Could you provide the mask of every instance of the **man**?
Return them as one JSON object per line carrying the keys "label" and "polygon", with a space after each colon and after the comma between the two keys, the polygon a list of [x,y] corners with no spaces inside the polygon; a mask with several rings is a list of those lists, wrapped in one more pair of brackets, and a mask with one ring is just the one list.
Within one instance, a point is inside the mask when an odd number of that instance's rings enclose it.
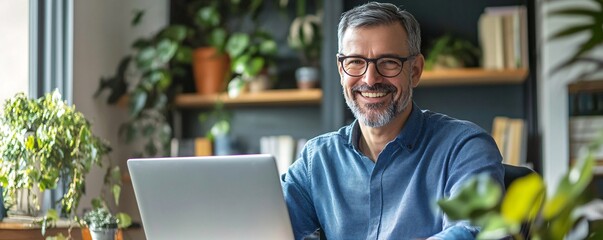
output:
{"label": "man", "polygon": [[300,157],[282,178],[282,184],[296,239],[300,239],[320,228],[329,239],[473,239],[479,230],[465,222],[451,222],[442,214],[435,201],[455,194],[463,182],[477,173],[488,173],[502,185],[503,173],[502,160],[494,141],[487,132],[470,122],[457,120],[444,115],[420,109],[412,100],[413,88],[418,85],[424,64],[424,58],[420,51],[420,32],[419,25],[411,14],[393,5],[373,2],[355,8],[343,14],[338,28],[339,52],[336,59],[346,102],[356,118],[352,124],[337,131],[322,135],[308,141]]}

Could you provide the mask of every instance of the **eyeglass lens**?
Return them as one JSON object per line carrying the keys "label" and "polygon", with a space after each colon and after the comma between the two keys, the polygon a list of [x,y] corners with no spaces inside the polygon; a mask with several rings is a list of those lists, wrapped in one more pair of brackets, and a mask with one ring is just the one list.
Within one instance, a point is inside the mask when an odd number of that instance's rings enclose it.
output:
{"label": "eyeglass lens", "polygon": [[[399,59],[386,57],[382,57],[384,58],[379,58],[374,61],[377,68],[378,73],[385,77],[395,77],[401,72],[404,62]],[[366,59],[358,57],[349,57],[342,60],[343,68],[348,75],[356,77],[361,76],[367,71],[369,61]]]}

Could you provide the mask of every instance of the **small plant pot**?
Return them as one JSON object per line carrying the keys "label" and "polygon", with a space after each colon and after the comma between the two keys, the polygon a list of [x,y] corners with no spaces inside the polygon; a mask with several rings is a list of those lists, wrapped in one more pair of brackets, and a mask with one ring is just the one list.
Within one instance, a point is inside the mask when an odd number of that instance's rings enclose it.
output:
{"label": "small plant pot", "polygon": [[296,70],[295,75],[296,75],[297,87],[300,89],[310,89],[314,88],[318,85],[319,79],[319,72],[318,68],[314,67],[301,67]]}
{"label": "small plant pot", "polygon": [[92,240],[115,240],[116,238],[117,228],[99,229],[91,229],[93,228],[89,229]]}

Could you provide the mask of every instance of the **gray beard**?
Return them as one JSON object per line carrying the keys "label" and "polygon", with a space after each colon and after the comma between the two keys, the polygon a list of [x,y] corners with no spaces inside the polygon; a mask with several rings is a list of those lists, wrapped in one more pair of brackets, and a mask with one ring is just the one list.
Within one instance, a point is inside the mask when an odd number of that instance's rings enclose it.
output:
{"label": "gray beard", "polygon": [[[397,116],[401,114],[408,106],[411,101],[413,93],[412,85],[409,77],[408,85],[399,101],[392,101],[384,110],[380,111],[378,110],[383,108],[386,103],[378,103],[366,104],[361,109],[354,96],[349,96],[345,89],[343,90],[346,103],[356,118],[357,119],[366,126],[375,128],[384,126],[391,121]],[[395,94],[392,94],[391,98],[394,98]]]}

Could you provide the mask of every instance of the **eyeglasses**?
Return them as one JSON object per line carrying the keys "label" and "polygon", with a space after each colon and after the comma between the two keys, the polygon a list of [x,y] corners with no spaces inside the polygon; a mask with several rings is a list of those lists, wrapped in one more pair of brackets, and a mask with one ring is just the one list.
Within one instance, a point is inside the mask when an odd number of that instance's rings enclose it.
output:
{"label": "eyeglasses", "polygon": [[399,75],[402,70],[404,62],[412,59],[417,55],[412,55],[407,57],[389,56],[382,57],[376,58],[366,58],[358,56],[346,56],[342,54],[338,54],[337,57],[338,60],[341,64],[343,69],[346,74],[352,77],[359,77],[365,74],[368,68],[369,63],[374,63],[377,71],[381,76],[386,77],[395,77]]}

